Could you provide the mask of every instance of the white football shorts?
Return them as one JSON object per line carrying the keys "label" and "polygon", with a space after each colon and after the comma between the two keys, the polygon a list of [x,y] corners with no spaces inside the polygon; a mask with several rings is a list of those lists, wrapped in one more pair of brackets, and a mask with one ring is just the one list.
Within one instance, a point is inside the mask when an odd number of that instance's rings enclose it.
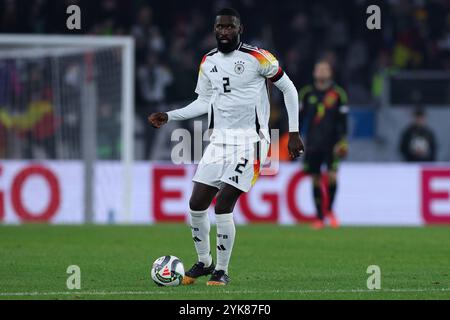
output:
{"label": "white football shorts", "polygon": [[216,187],[220,190],[226,184],[231,185],[245,192],[248,192],[259,176],[261,167],[266,160],[270,144],[266,139],[260,139],[262,140],[254,143],[240,145],[220,144],[210,143],[207,147],[202,158],[199,163],[197,170],[192,180],[198,182]]}

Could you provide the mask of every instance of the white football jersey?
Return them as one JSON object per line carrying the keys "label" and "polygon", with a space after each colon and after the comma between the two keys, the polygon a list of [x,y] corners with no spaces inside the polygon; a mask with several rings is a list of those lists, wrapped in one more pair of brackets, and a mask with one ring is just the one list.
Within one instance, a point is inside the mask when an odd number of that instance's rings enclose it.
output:
{"label": "white football jersey", "polygon": [[241,43],[233,52],[225,54],[215,49],[211,51],[203,57],[200,67],[197,85],[195,92],[201,96],[209,98],[209,107],[208,116],[209,128],[213,129],[210,139],[212,143],[237,144],[243,144],[257,142],[263,137],[270,142],[268,121],[270,114],[270,108],[268,86],[267,80],[275,82],[283,76],[283,72],[276,58],[268,51]]}

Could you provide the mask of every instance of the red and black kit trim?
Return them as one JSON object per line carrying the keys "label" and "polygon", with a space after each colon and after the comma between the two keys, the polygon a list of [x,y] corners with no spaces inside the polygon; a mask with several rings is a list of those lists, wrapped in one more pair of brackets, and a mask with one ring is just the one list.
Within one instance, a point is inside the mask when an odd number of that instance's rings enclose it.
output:
{"label": "red and black kit trim", "polygon": [[203,56],[201,63],[202,65],[203,63],[209,55],[210,56],[211,56],[217,53],[219,51],[217,50],[219,49],[215,48],[213,49]]}
{"label": "red and black kit trim", "polygon": [[275,82],[279,80],[284,74],[284,71],[280,68],[282,67],[279,67],[277,72],[273,77],[269,78],[270,81]]}

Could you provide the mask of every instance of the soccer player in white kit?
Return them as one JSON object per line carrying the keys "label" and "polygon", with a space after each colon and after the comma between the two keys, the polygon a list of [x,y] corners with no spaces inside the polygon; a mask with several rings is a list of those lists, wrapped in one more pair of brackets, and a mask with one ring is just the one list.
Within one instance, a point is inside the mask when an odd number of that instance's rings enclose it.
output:
{"label": "soccer player in white kit", "polygon": [[[225,285],[229,283],[228,268],[235,237],[235,227],[233,217],[234,207],[240,195],[250,189],[259,175],[260,166],[264,164],[270,144],[269,125],[270,106],[267,80],[271,82],[282,91],[289,119],[289,154],[293,160],[305,150],[298,131],[299,118],[298,96],[296,87],[280,67],[276,58],[268,51],[242,43],[240,39],[243,29],[239,15],[234,9],[226,8],[219,11],[216,17],[214,29],[218,46],[205,55],[201,61],[196,91],[198,98],[186,107],[168,112],[153,113],[149,118],[149,122],[157,129],[169,121],[190,119],[208,113],[209,127],[212,131],[209,144],[204,153],[193,179],[194,187],[189,203],[191,229],[198,260],[185,274],[182,284],[191,284],[201,276],[211,275],[207,285]],[[213,261],[210,249],[210,224],[207,211],[215,196],[217,200],[215,210],[217,229],[217,266]]]}

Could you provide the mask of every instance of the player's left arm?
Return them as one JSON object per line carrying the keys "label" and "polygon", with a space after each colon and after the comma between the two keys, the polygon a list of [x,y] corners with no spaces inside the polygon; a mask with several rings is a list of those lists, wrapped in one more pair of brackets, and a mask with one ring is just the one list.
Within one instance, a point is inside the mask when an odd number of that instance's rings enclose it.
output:
{"label": "player's left arm", "polygon": [[348,152],[348,142],[347,138],[348,130],[348,115],[349,111],[347,94],[342,88],[338,87],[337,89],[339,96],[339,103],[337,117],[337,133],[338,137],[337,142],[335,146],[335,150],[336,155],[342,158],[346,156]]}
{"label": "player's left arm", "polygon": [[286,110],[287,110],[289,126],[289,139],[288,144],[289,154],[292,160],[298,157],[304,152],[304,145],[299,133],[299,109],[298,92],[292,81],[279,65],[278,60],[273,55],[262,49],[262,54],[264,58],[263,63],[260,63],[260,74],[270,80],[283,94]]}
{"label": "player's left arm", "polygon": [[299,129],[299,110],[298,95],[297,90],[295,86],[286,73],[280,69],[283,74],[280,78],[272,82],[283,94],[286,109],[288,114],[289,130],[289,138],[288,145],[289,153],[292,160],[300,156],[304,151],[304,144],[300,136]]}

